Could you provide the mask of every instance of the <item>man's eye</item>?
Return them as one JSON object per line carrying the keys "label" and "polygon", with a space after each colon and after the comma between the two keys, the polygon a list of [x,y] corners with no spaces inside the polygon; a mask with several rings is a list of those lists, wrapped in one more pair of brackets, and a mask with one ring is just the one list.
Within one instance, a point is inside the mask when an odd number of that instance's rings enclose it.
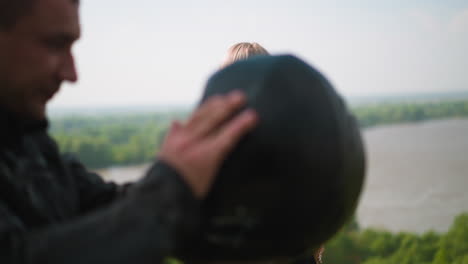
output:
{"label": "man's eye", "polygon": [[52,49],[58,50],[62,49],[65,45],[63,42],[59,41],[50,41],[49,43],[48,41],[48,46]]}
{"label": "man's eye", "polygon": [[67,43],[67,42],[62,39],[47,39],[46,41],[45,39],[45,44],[47,47],[48,48],[52,50],[61,50],[66,48],[68,44]]}

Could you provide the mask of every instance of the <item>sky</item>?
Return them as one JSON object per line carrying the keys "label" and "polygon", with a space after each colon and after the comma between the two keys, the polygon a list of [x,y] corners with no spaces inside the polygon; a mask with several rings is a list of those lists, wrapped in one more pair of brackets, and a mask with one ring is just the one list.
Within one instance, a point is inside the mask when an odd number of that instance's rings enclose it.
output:
{"label": "sky", "polygon": [[220,66],[229,47],[238,42],[258,42],[273,54],[294,54],[319,70],[331,81],[337,91],[344,96],[373,96],[468,91],[468,1],[462,0],[292,0],[285,1],[269,0],[209,0],[187,1],[177,0],[167,1],[137,0],[132,1],[116,0],[83,0],[80,7],[82,30],[82,37],[74,48],[79,80],[76,84],[65,84],[60,92],[52,101],[52,108],[69,107],[166,106],[193,105],[198,101],[207,80]]}

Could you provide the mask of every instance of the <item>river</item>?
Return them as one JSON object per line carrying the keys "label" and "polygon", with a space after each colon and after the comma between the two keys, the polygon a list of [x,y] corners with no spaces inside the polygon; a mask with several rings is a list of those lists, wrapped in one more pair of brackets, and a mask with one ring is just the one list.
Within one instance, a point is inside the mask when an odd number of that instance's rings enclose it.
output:
{"label": "river", "polygon": [[[430,230],[443,232],[447,230],[456,215],[468,210],[468,119],[450,119],[416,123],[381,126],[367,129],[363,131],[363,135],[368,159],[367,170],[367,178],[357,211],[358,222],[363,227],[372,227],[381,228],[396,232],[401,231],[424,232]],[[122,183],[138,179],[148,167],[148,165],[117,167],[99,171],[105,179]]]}

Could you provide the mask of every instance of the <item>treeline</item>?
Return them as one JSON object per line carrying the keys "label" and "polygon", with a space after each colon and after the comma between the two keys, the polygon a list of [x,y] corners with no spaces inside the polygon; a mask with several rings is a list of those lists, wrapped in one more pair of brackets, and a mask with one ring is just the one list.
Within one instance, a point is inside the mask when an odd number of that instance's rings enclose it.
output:
{"label": "treeline", "polygon": [[[116,165],[126,165],[144,163],[153,160],[171,120],[184,118],[188,112],[163,112],[165,113],[142,114],[111,114],[95,116],[73,116],[54,118],[51,123],[51,133],[58,143],[62,152],[74,153],[84,164],[91,168],[101,168]],[[406,103],[392,104],[366,105],[353,107],[352,111],[356,116],[361,127],[366,127],[384,124],[421,121],[431,119],[462,117],[468,117],[468,100],[464,101],[448,101],[435,103]]]}
{"label": "treeline", "polygon": [[57,118],[52,120],[50,130],[52,135],[56,140],[62,153],[71,153],[75,155],[89,168],[99,168],[108,167],[114,165],[124,165],[139,164],[152,161],[163,139],[171,120],[176,118],[179,119],[187,115],[183,112],[166,112],[164,113],[124,115],[126,114],[112,115],[86,116],[74,116]]}
{"label": "treeline", "polygon": [[355,221],[349,224],[329,242],[325,245],[324,263],[335,264],[468,264],[468,212],[457,216],[447,233],[441,234],[431,231],[423,234],[419,234],[404,232],[394,234],[390,232],[373,229],[368,229],[360,230]]}
{"label": "treeline", "polygon": [[368,127],[377,125],[397,123],[408,122],[415,122],[433,119],[453,118],[462,117],[468,117],[468,100],[463,100],[459,101],[445,101],[421,103],[396,103],[378,104],[358,106],[351,109],[357,118],[361,127]]}

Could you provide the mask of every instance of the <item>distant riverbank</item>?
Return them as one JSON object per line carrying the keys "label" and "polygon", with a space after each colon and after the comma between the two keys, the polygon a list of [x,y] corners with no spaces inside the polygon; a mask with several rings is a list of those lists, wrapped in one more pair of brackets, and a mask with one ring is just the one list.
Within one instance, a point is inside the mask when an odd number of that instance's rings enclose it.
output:
{"label": "distant riverbank", "polygon": [[[125,112],[101,113],[95,116],[83,114],[57,117],[51,120],[50,134],[55,138],[60,148],[61,152],[74,154],[89,168],[97,169],[110,167],[116,164],[122,165],[139,164],[152,161],[154,157],[154,152],[159,149],[168,127],[173,120],[184,120],[189,113],[184,111],[152,112]],[[413,102],[404,100],[400,102],[359,104],[349,108],[355,116],[360,126],[364,128],[393,124],[410,123],[434,120],[456,118],[468,118],[468,100],[460,100],[448,101],[440,99],[422,102]]]}

